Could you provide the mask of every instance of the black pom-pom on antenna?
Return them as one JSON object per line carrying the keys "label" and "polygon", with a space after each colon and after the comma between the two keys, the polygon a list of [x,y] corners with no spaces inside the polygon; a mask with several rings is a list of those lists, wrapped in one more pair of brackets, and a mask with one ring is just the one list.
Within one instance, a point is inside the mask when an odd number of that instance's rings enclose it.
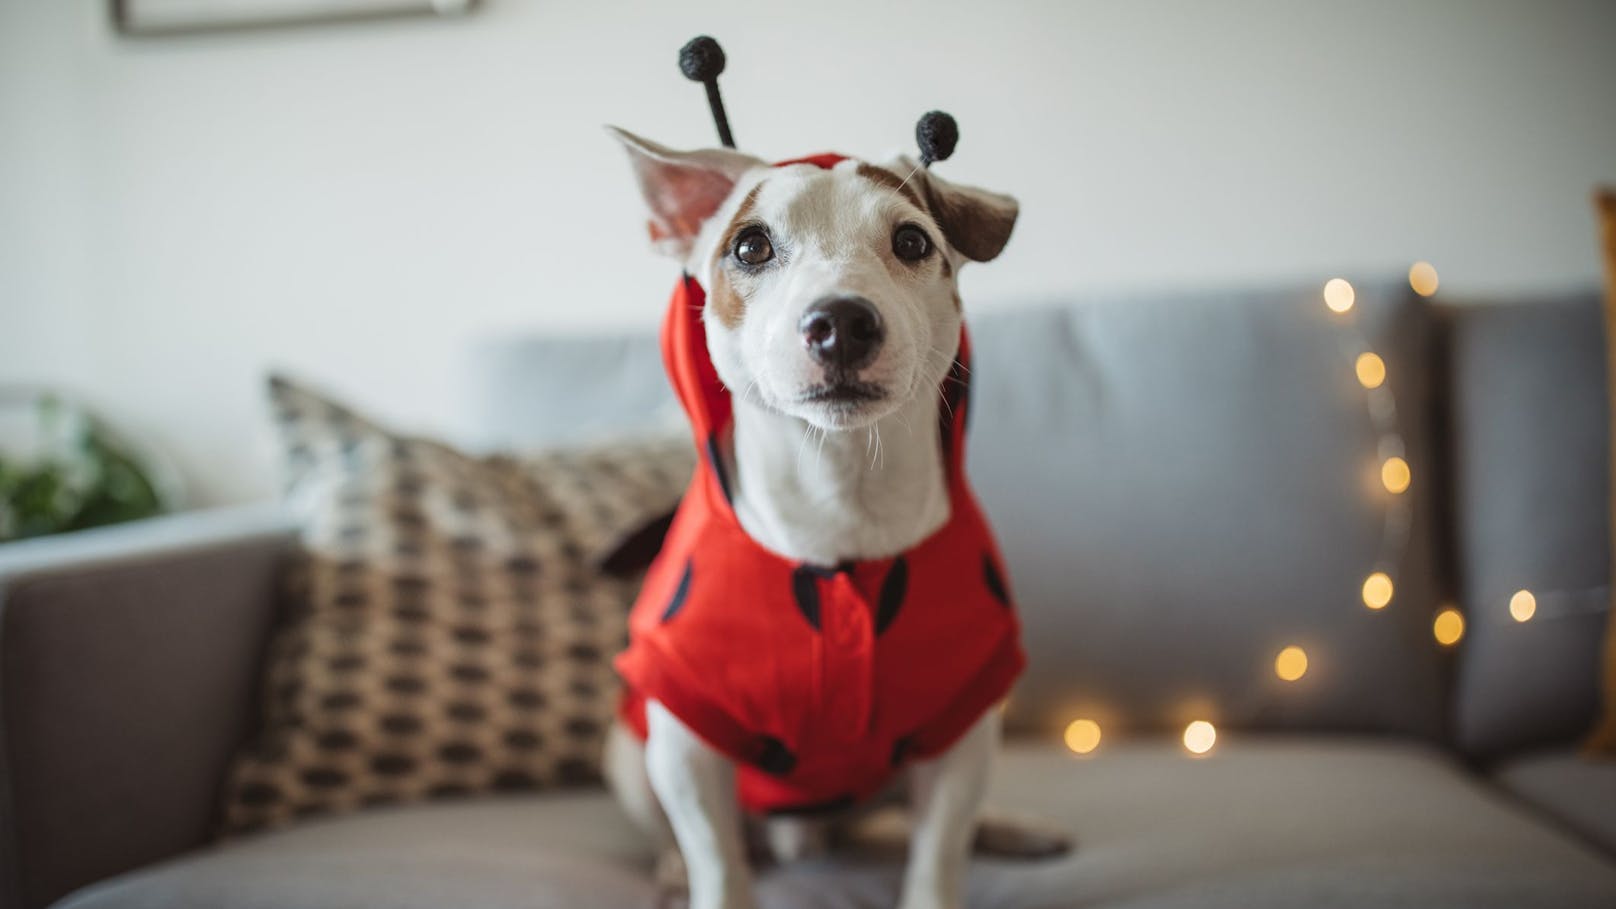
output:
{"label": "black pom-pom on antenna", "polygon": [[725,69],[726,57],[721,47],[713,38],[703,35],[692,39],[681,48],[679,55],[679,66],[682,73],[689,79],[703,83],[721,143],[730,149],[735,146],[716,80]]}
{"label": "black pom-pom on antenna", "polygon": [[690,80],[703,82],[715,79],[724,71],[726,60],[723,50],[713,38],[703,35],[692,39],[681,48],[679,55],[679,67],[683,74]]}
{"label": "black pom-pom on antenna", "polygon": [[951,115],[941,111],[930,111],[922,116],[917,123],[915,133],[920,152],[922,165],[928,167],[934,162],[948,159],[954,153],[959,137],[958,124]]}

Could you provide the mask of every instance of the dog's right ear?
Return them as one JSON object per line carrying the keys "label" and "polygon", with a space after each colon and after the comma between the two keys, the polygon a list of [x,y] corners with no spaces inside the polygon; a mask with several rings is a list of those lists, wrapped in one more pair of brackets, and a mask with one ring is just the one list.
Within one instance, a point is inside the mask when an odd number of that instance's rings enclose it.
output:
{"label": "dog's right ear", "polygon": [[649,212],[648,225],[653,246],[657,251],[682,259],[688,256],[704,222],[714,214],[730,194],[739,179],[752,168],[766,166],[763,161],[730,149],[713,148],[686,152],[675,151],[615,127],[607,126],[608,130],[627,150]]}

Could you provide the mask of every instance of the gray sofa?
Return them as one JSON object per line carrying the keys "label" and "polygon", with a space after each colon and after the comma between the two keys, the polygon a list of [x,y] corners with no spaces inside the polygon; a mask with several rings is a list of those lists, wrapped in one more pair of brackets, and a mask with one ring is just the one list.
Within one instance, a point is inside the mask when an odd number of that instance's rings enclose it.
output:
{"label": "gray sofa", "polygon": [[[1004,542],[1033,663],[1007,711],[1009,738],[992,787],[996,804],[1060,821],[1078,836],[1074,855],[1042,863],[978,862],[971,875],[973,907],[1616,907],[1616,764],[1580,760],[1574,748],[1597,712],[1598,657],[1610,599],[1608,421],[1600,308],[1594,294],[1432,306],[1390,282],[1360,285],[1350,314],[1327,313],[1315,287],[1118,299],[976,312],[972,476]],[[265,507],[189,515],[0,548],[0,905],[7,909],[335,909],[339,907],[638,907],[650,904],[649,849],[601,790],[576,790],[381,809],[210,844],[217,791],[230,753],[252,732],[259,659],[277,606],[275,574],[297,533],[285,514]],[[486,446],[529,446],[605,436],[670,417],[652,337],[506,340],[477,352],[472,410]],[[760,881],[765,907],[881,907],[893,905],[899,858],[872,850],[768,871]],[[1079,758],[1060,745],[1060,729],[1075,716],[1101,723],[1101,747]],[[1467,636],[1455,651],[1432,641],[1432,616],[1450,602],[1466,613]],[[1207,756],[1188,755],[1176,735],[1191,718],[1214,721],[1220,740]],[[1273,655],[1287,644],[1305,648],[1309,671],[1294,683],[1275,678]],[[1380,487],[1378,464],[1394,455],[1412,465],[1413,484],[1399,496]],[[1365,349],[1379,354],[1389,377],[1377,390],[1361,387],[1352,370]],[[1359,588],[1378,569],[1396,583],[1387,608],[1366,609]],[[1506,604],[1517,588],[1536,594],[1532,621],[1512,621]]]}

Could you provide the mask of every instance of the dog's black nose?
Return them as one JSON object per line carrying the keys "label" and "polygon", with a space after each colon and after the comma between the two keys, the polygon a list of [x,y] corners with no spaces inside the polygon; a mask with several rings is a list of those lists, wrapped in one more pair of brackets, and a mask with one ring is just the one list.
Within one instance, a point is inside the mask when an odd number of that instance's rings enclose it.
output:
{"label": "dog's black nose", "polygon": [[868,300],[855,296],[821,298],[805,311],[798,326],[810,356],[820,364],[842,370],[858,369],[872,360],[884,339],[884,326],[878,312]]}

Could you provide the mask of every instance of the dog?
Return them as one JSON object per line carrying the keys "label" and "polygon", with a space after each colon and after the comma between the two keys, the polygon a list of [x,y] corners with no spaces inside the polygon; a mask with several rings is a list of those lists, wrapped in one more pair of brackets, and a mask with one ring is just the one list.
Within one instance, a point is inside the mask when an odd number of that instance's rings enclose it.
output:
{"label": "dog", "polygon": [[[1063,851],[1063,835],[978,816],[1001,725],[998,707],[1022,665],[1019,634],[996,549],[963,479],[963,389],[970,375],[957,278],[964,263],[993,260],[1009,241],[1019,206],[1010,196],[946,182],[904,155],[881,164],[824,155],[775,165],[729,148],[677,151],[610,127],[628,154],[649,214],[651,244],[685,269],[664,326],[664,354],[705,456],[631,618],[631,646],[617,663],[629,687],[622,719],[608,737],[607,780],[629,814],[670,849],[658,875],[668,898],[687,885],[692,909],[754,908],[749,857],[758,845],[781,861],[821,851],[831,834],[823,818],[887,792],[900,775],[908,784],[912,830],[901,894],[901,909],[955,909],[963,905],[966,866],[973,847],[1022,855]],[[889,696],[868,674],[889,640],[927,673],[971,663],[968,679],[911,685]],[[880,723],[923,700],[938,718],[901,737]],[[766,805],[762,844],[748,841],[747,817]],[[964,574],[936,581],[916,565],[956,566]],[[805,805],[784,803],[842,792],[851,796]]]}

